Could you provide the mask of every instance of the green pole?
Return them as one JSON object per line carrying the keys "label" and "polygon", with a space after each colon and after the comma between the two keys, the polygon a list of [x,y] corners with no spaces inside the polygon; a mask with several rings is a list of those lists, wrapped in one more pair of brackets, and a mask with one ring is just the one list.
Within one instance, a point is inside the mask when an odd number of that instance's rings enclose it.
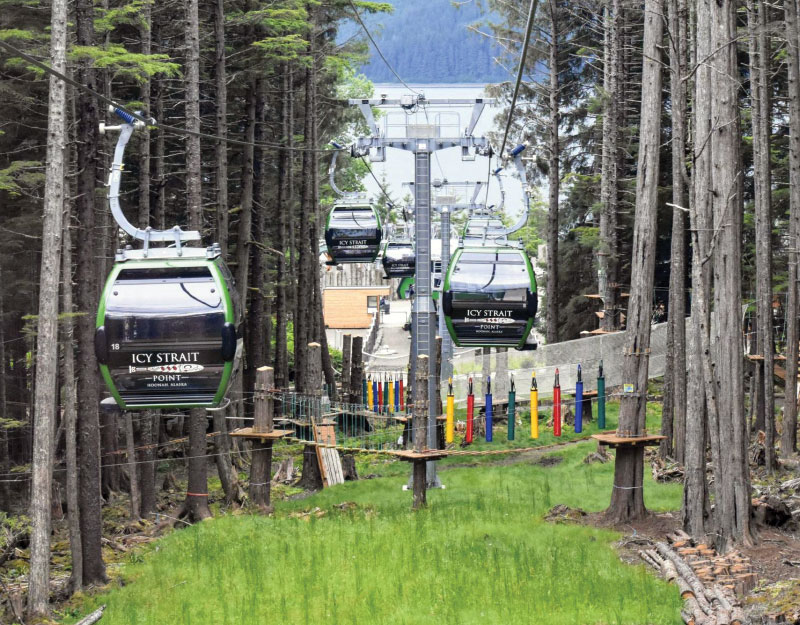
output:
{"label": "green pole", "polygon": [[513,441],[515,438],[515,388],[513,376],[511,378],[511,387],[508,396],[508,433],[507,437],[509,441]]}
{"label": "green pole", "polygon": [[597,380],[598,402],[598,426],[599,430],[604,430],[606,427],[606,410],[605,387],[605,379],[603,373],[603,362],[601,359],[599,367],[599,371]]}

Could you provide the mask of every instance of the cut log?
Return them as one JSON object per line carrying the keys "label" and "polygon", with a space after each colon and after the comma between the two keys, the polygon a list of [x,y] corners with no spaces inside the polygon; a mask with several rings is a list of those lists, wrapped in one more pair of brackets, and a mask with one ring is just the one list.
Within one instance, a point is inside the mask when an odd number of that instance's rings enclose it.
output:
{"label": "cut log", "polygon": [[689,584],[695,595],[704,613],[710,615],[712,611],[705,598],[705,589],[703,584],[694,572],[679,555],[663,542],[657,542],[656,547],[660,554],[673,562],[680,576],[684,578]]}
{"label": "cut log", "polygon": [[106,604],[99,606],[99,608],[82,619],[75,625],[92,625],[101,619],[103,615],[104,610],[106,609]]}

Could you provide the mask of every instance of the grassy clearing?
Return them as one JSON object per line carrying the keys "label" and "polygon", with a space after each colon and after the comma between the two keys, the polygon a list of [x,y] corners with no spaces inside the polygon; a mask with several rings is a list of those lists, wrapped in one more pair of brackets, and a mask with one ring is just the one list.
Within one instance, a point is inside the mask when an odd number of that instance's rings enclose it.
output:
{"label": "grassy clearing", "polygon": [[[677,589],[658,580],[643,568],[622,564],[610,544],[618,534],[580,526],[552,525],[541,521],[543,513],[558,502],[597,511],[608,505],[613,465],[586,465],[581,461],[596,445],[587,441],[552,453],[563,460],[547,468],[529,460],[504,466],[485,465],[441,471],[447,489],[429,492],[429,509],[416,514],[409,511],[411,494],[400,490],[408,475],[408,465],[373,465],[373,473],[395,473],[389,477],[345,484],[301,501],[279,501],[275,517],[227,516],[176,532],[148,547],[149,552],[124,568],[125,586],[83,601],[76,612],[84,613],[101,602],[109,605],[103,620],[106,625],[168,624],[388,624],[645,624],[678,624],[681,602]],[[657,484],[648,479],[645,492],[648,507],[657,511],[679,507],[681,486]]]}

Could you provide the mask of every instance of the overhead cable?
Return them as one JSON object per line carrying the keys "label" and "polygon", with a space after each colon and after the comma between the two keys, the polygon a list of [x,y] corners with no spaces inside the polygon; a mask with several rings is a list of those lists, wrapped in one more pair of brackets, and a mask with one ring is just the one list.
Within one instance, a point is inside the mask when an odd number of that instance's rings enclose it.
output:
{"label": "overhead cable", "polygon": [[410,87],[395,70],[386,58],[380,48],[363,21],[353,0],[348,0],[350,6],[358,22],[380,57],[386,66],[405,87],[414,93],[419,95],[419,92]]}
{"label": "overhead cable", "polygon": [[159,123],[153,119],[144,117],[140,113],[130,110],[117,102],[61,73],[30,55],[20,50],[6,41],[0,39],[0,47],[4,48],[9,52],[22,58],[47,73],[78,89],[90,94],[100,101],[125,113],[149,126],[174,134],[197,137],[213,141],[248,147],[259,147],[281,149],[298,152],[309,152],[326,153],[330,151],[326,149],[297,147],[267,142],[249,142],[190,130],[176,126]]}
{"label": "overhead cable", "polygon": [[532,0],[528,14],[525,34],[523,44],[511,105],[508,116],[500,151],[501,159],[502,158],[510,129],[518,96],[524,70],[530,38],[538,4],[538,0]]}

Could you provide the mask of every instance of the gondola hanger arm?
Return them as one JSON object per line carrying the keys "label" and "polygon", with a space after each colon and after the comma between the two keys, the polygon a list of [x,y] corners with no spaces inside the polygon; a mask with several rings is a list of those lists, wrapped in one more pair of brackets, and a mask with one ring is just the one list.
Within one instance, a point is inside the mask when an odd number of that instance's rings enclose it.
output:
{"label": "gondola hanger arm", "polygon": [[109,112],[117,115],[124,123],[117,126],[100,125],[100,133],[119,132],[108,182],[108,200],[112,215],[120,228],[133,238],[144,242],[145,255],[149,247],[149,243],[155,241],[174,242],[180,256],[182,242],[202,240],[199,231],[184,231],[177,225],[168,230],[140,229],[130,223],[124,214],[120,205],[119,196],[122,172],[124,168],[124,153],[128,142],[135,130],[145,128],[146,124],[120,108],[109,106]]}
{"label": "gondola hanger arm", "polygon": [[530,200],[528,192],[527,174],[522,159],[522,154],[527,147],[527,143],[523,143],[516,146],[509,154],[513,159],[519,175],[523,193],[523,211],[518,221],[509,228],[502,230],[502,234],[507,235],[511,234],[520,230],[526,225],[529,217],[530,207]]}

